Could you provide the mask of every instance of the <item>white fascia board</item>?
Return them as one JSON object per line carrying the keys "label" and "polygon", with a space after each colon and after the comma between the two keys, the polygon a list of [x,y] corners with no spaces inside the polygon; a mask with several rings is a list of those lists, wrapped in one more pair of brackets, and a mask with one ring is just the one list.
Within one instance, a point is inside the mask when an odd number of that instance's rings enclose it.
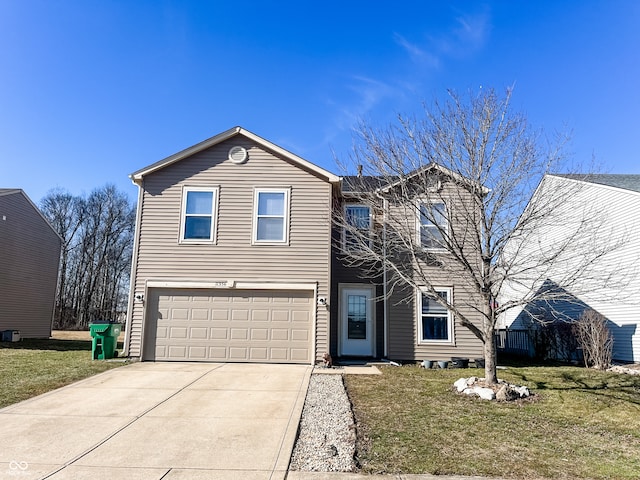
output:
{"label": "white fascia board", "polygon": [[326,170],[294,154],[239,126],[237,126],[181,151],[135,172],[129,175],[133,183],[140,185],[144,176],[154,172],[215,145],[224,141],[236,135],[240,134],[269,150],[274,152],[288,159],[293,163],[321,177],[326,178],[328,182],[336,184],[340,182],[341,178]]}
{"label": "white fascia board", "polygon": [[545,174],[545,176],[552,177],[559,180],[564,181],[571,183],[579,183],[593,187],[625,193],[637,196],[639,196],[640,192],[633,190],[612,185],[608,185],[587,180],[583,179],[569,178],[562,175],[549,173],[551,174]]}

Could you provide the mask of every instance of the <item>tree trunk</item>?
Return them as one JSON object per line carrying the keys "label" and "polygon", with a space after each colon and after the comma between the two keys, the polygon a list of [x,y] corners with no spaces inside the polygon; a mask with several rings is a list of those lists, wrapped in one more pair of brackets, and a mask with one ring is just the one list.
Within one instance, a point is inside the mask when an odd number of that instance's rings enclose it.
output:
{"label": "tree trunk", "polygon": [[489,384],[497,384],[497,373],[496,368],[497,360],[496,355],[495,338],[492,330],[489,338],[485,338],[484,347],[485,371],[485,381]]}

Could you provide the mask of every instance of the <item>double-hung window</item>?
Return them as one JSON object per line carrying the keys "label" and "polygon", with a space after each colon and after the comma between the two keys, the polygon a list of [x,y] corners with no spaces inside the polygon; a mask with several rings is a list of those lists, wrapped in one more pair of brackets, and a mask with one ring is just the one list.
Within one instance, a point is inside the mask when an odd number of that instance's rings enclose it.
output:
{"label": "double-hung window", "polygon": [[346,225],[343,230],[344,250],[358,250],[363,247],[363,243],[368,242],[369,248],[371,245],[370,236],[371,222],[369,206],[350,204],[345,205],[345,219]]}
{"label": "double-hung window", "polygon": [[253,242],[254,244],[288,244],[289,220],[289,206],[290,190],[279,188],[256,188],[254,196]]}
{"label": "double-hung window", "polygon": [[[453,343],[453,329],[452,314],[442,303],[428,295],[423,290],[418,290],[418,295],[419,317],[418,321],[419,327],[419,339],[421,343]],[[446,303],[451,304],[452,288],[436,288],[436,294]]]}
{"label": "double-hung window", "polygon": [[184,187],[182,194],[182,207],[180,229],[180,243],[215,243],[216,220],[218,197],[218,187]]}
{"label": "double-hung window", "polygon": [[444,203],[421,203],[419,206],[419,231],[420,245],[426,249],[440,249],[444,248],[444,235],[448,228],[448,223],[446,211],[446,207]]}

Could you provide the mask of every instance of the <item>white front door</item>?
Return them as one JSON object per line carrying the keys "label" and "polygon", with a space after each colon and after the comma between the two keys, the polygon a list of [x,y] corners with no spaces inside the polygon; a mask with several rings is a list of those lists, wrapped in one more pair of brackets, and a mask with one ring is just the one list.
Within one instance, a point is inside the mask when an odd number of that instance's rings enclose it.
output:
{"label": "white front door", "polygon": [[342,288],[340,313],[341,322],[340,335],[340,355],[366,356],[373,356],[373,293],[371,288]]}

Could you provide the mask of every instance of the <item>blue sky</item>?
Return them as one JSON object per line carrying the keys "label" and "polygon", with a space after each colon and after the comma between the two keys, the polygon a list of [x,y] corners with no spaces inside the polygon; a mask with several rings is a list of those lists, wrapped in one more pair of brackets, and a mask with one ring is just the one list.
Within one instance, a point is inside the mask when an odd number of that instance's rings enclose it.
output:
{"label": "blue sky", "polygon": [[514,106],[526,114],[533,125],[548,131],[572,131],[570,150],[576,160],[588,162],[593,154],[607,173],[640,173],[639,137],[640,133],[640,3],[634,0],[516,1],[403,1],[242,2],[146,0],[0,0],[0,187],[21,188],[37,203],[50,188],[60,187],[81,195],[110,181],[135,198],[136,190],[126,175],[237,124],[337,174],[331,151],[344,157],[352,144],[352,129],[360,117],[382,127],[393,121],[397,114],[418,112],[422,101],[444,96],[447,88],[464,90],[515,85]]}

